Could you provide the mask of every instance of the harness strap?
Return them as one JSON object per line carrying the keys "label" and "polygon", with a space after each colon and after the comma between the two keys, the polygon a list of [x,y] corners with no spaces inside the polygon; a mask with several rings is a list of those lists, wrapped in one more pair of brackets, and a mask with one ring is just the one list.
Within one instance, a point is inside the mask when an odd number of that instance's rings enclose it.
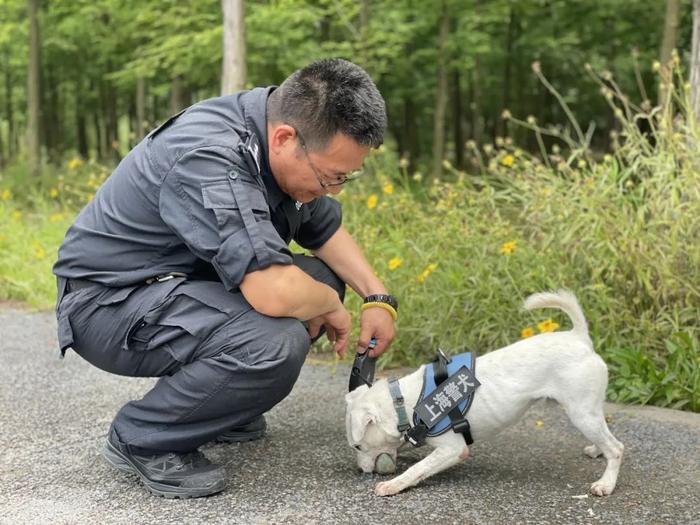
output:
{"label": "harness strap", "polygon": [[395,410],[399,419],[397,427],[399,431],[402,433],[411,428],[405,408],[404,400],[399,384],[398,379],[393,377],[388,380],[389,389],[392,397]]}
{"label": "harness strap", "polygon": [[[453,431],[462,434],[467,445],[473,444],[473,439],[471,435],[469,422],[462,414],[458,406],[457,406],[448,413]],[[436,387],[440,386],[448,377],[448,373],[447,366],[450,361],[440,349],[439,349],[434,366],[434,375]]]}

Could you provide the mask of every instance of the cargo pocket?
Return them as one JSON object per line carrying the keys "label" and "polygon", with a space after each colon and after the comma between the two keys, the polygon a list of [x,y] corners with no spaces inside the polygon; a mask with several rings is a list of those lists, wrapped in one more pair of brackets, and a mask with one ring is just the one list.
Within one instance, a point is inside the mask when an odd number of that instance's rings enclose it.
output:
{"label": "cargo pocket", "polygon": [[59,345],[61,356],[64,356],[67,349],[72,347],[74,343],[74,337],[72,327],[69,320],[68,315],[64,315],[58,318],[57,332]]}
{"label": "cargo pocket", "polygon": [[[214,182],[202,184],[202,194],[204,207],[213,211],[216,217],[222,240],[239,231],[247,229],[251,225],[246,224],[246,219],[249,214],[255,221],[256,217],[261,219],[269,216],[269,207],[260,189],[256,186],[240,181],[219,180]],[[234,195],[233,187],[240,187],[240,191],[237,191],[238,195]],[[244,193],[246,198],[241,198]]]}

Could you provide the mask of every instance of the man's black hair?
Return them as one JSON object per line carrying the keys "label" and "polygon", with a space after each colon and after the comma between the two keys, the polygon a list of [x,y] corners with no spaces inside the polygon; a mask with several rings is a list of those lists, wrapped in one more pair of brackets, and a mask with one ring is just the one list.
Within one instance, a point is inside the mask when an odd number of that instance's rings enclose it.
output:
{"label": "man's black hair", "polygon": [[323,149],[338,131],[348,136],[359,144],[377,148],[382,143],[387,121],[384,101],[376,86],[370,77],[361,67],[346,60],[334,58],[316,61],[298,70],[288,77],[268,98],[267,111],[268,121],[275,123],[286,123],[300,131],[309,148],[314,149]]}

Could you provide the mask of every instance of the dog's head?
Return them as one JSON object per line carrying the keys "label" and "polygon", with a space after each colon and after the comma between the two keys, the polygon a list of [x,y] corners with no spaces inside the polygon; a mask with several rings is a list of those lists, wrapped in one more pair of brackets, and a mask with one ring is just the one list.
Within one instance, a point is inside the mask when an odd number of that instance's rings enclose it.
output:
{"label": "dog's head", "polygon": [[[397,420],[386,380],[379,380],[370,388],[364,385],[346,395],[346,428],[348,444],[356,450],[358,466],[364,473],[371,473],[377,471],[388,473],[395,471],[398,447],[403,443],[401,435],[397,429]],[[393,461],[393,466],[390,470],[386,466],[376,469],[377,459],[381,454],[388,454]]]}

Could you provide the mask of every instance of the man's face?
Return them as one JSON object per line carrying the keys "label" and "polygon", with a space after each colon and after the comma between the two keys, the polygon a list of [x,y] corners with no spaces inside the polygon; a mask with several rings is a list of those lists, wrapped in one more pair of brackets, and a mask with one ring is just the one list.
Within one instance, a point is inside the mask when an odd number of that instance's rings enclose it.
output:
{"label": "man's face", "polygon": [[314,150],[307,148],[304,140],[295,128],[285,124],[268,126],[268,137],[270,145],[269,160],[273,175],[283,192],[300,202],[306,203],[326,194],[338,194],[342,188],[340,184],[348,174],[360,168],[370,150],[369,146],[360,145],[344,134],[337,133],[323,150]]}

